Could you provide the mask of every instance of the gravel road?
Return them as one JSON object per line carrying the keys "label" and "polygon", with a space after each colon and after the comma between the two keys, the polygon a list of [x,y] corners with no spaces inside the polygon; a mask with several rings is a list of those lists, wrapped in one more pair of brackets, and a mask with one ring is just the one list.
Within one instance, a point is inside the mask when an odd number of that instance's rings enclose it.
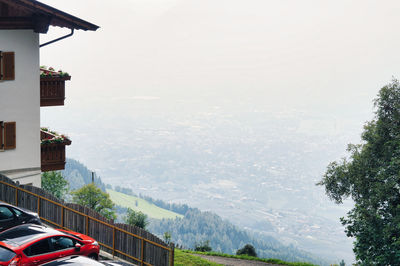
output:
{"label": "gravel road", "polygon": [[277,264],[272,264],[258,261],[246,260],[230,258],[214,256],[209,256],[197,254],[190,254],[193,255],[198,256],[213,262],[225,265],[226,266],[264,266],[271,265],[269,266],[276,265]]}

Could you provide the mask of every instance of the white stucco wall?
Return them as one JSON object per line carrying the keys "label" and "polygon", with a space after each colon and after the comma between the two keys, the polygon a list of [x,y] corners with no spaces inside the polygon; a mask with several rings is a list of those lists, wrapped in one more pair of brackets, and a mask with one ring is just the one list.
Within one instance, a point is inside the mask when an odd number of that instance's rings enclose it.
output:
{"label": "white stucco wall", "polygon": [[40,186],[40,84],[39,57],[39,34],[35,33],[31,30],[0,30],[0,50],[5,51],[11,51],[15,52],[15,80],[11,81],[0,81],[0,121],[9,122],[16,121],[16,149],[3,151],[0,151],[0,172],[11,178],[18,178],[19,183],[32,183],[37,186]]}

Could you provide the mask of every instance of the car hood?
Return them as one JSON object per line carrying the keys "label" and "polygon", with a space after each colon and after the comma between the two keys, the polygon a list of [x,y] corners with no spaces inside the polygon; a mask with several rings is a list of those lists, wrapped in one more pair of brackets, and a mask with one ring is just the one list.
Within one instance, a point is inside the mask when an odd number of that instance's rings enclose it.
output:
{"label": "car hood", "polygon": [[39,215],[35,212],[25,209],[21,208],[21,210],[22,210],[26,213],[32,216],[34,216],[38,218],[39,218]]}
{"label": "car hood", "polygon": [[68,234],[76,236],[78,238],[83,240],[83,242],[88,243],[95,242],[95,239],[92,238],[84,234],[79,233],[77,232],[71,231],[60,229],[55,229],[58,231]]}

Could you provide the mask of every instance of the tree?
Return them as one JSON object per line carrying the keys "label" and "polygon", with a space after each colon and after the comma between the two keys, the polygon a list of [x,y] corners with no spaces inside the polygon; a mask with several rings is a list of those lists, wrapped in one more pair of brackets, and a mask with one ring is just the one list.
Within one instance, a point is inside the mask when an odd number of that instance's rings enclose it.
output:
{"label": "tree", "polygon": [[63,177],[60,172],[52,171],[50,172],[46,172],[42,173],[41,181],[42,185],[42,188],[50,193],[56,197],[60,199],[63,199],[66,194],[69,190],[68,185],[68,181],[66,181]]}
{"label": "tree", "polygon": [[333,162],[329,164],[323,178],[318,184],[323,185],[329,198],[338,204],[350,196],[355,202],[354,208],[349,212],[347,217],[341,218],[347,236],[355,238],[354,249],[358,262],[364,265],[400,265],[400,84],[396,79],[381,89],[375,102],[375,119],[365,124],[362,136],[362,144],[348,146],[349,157],[339,162]]}
{"label": "tree", "polygon": [[78,190],[72,192],[74,202],[92,209],[98,212],[105,217],[109,219],[115,219],[116,217],[114,209],[114,203],[112,202],[108,193],[104,192],[93,183],[82,187]]}
{"label": "tree", "polygon": [[250,244],[246,244],[243,248],[237,250],[236,255],[246,255],[250,256],[257,257],[257,255],[254,247]]}
{"label": "tree", "polygon": [[340,266],[345,266],[346,265],[344,260],[342,258],[342,260],[339,265]]}
{"label": "tree", "polygon": [[128,208],[127,213],[124,220],[127,224],[132,225],[145,229],[147,226],[149,224],[147,215],[140,211],[136,211],[130,208]]}
{"label": "tree", "polygon": [[164,232],[163,237],[164,241],[168,244],[170,243],[171,239],[171,233],[167,231],[168,232]]}

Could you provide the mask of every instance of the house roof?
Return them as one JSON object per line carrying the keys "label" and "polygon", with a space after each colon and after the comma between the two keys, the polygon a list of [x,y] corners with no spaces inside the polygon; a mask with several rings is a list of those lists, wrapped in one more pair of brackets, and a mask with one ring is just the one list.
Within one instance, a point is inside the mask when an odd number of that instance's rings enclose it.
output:
{"label": "house roof", "polygon": [[0,0],[0,29],[32,29],[36,32],[41,33],[47,33],[49,25],[79,30],[89,30],[94,31],[98,29],[98,26],[74,16],[59,10],[35,0]]}

